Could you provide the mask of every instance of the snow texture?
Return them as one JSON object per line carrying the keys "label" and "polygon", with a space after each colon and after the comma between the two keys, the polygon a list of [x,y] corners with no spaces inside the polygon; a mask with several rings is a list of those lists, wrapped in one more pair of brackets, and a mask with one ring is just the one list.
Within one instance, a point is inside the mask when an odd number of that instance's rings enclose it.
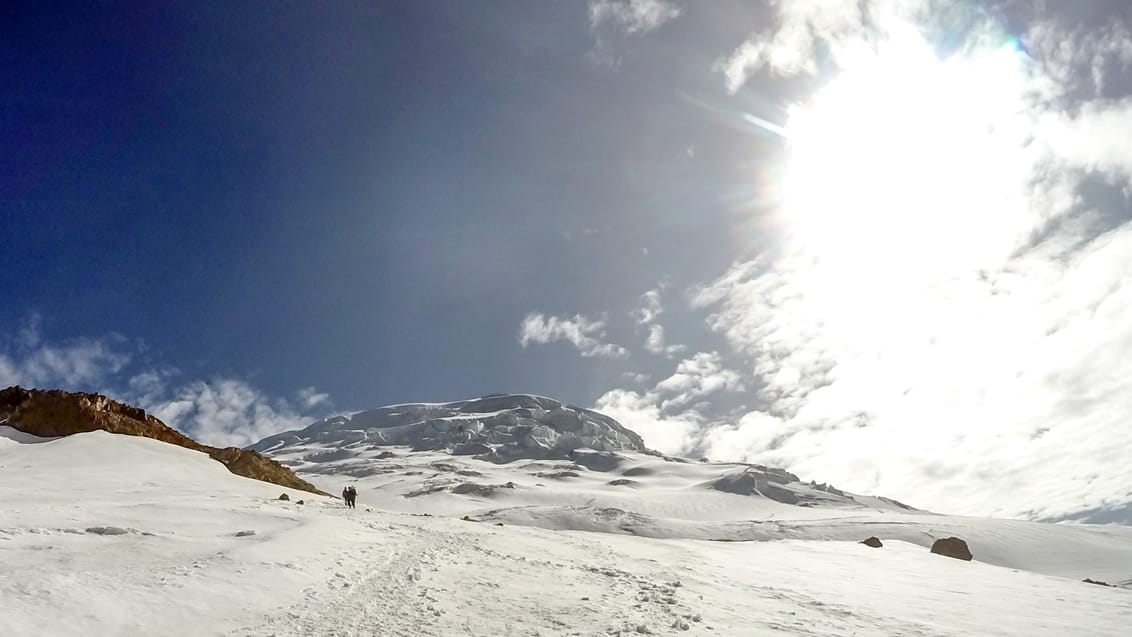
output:
{"label": "snow texture", "polygon": [[[375,445],[371,437],[345,445],[322,438],[291,443],[276,456],[331,493],[350,482],[359,488],[359,509],[348,510],[335,498],[302,494],[306,504],[278,500],[279,487],[233,475],[203,454],[155,441],[97,431],[56,439],[30,439],[0,425],[0,635],[362,636],[537,635],[789,635],[808,636],[1125,635],[1132,622],[1132,590],[1082,583],[1083,578],[1128,585],[1132,579],[1132,528],[948,517],[911,510],[880,499],[836,493],[796,480],[775,483],[811,498],[811,506],[788,505],[754,489],[738,494],[716,488],[720,479],[753,470],[746,466],[684,462],[627,449],[581,461],[537,459],[500,464],[435,450]],[[929,553],[932,538],[953,536],[968,540],[975,560],[967,563]],[[879,550],[856,543],[871,535],[885,541]]]}

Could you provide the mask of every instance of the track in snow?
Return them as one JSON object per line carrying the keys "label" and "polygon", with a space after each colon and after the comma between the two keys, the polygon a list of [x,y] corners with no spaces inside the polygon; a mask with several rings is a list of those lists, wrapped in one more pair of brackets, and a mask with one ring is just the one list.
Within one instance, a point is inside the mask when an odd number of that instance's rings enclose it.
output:
{"label": "track in snow", "polygon": [[361,512],[358,520],[372,531],[373,542],[337,559],[321,585],[305,589],[303,603],[264,617],[261,623],[229,632],[230,637],[367,636],[378,634],[394,637],[469,635],[539,635],[700,634],[705,629],[671,570],[658,563],[640,561],[641,572],[623,571],[624,561],[586,538],[570,533],[555,534],[555,542],[564,545],[566,554],[586,558],[577,560],[534,558],[538,551],[510,549],[516,541],[521,544],[533,534],[548,535],[543,531],[515,528],[503,529],[448,519],[414,518],[420,525],[388,523]]}

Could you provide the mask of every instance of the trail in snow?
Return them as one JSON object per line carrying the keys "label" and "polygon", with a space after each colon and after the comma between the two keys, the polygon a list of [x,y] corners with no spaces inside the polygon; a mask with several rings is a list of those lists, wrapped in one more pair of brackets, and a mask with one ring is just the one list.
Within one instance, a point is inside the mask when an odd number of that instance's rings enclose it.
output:
{"label": "trail in snow", "polygon": [[366,636],[539,635],[602,637],[637,635],[792,635],[800,637],[844,637],[850,635],[898,635],[912,637],[954,637],[973,634],[1015,636],[1085,634],[1117,637],[1132,620],[1132,592],[932,555],[922,547],[897,541],[875,550],[855,543],[799,540],[743,543],[648,539],[595,533],[498,526],[448,519],[377,513],[360,513],[356,520],[370,531],[373,543],[333,562],[320,585],[309,587],[301,604],[278,611],[228,633],[228,637]]}
{"label": "trail in snow", "polygon": [[[568,485],[524,474],[542,468],[487,465],[452,459],[454,470],[433,466],[434,458],[398,458],[398,483],[361,490],[361,509],[348,510],[332,498],[292,494],[292,501],[278,501],[279,487],[232,475],[206,456],[152,440],[93,432],[50,441],[22,441],[0,436],[0,627],[3,637],[114,635],[124,637],[185,634],[222,637],[423,635],[434,636],[792,635],[802,637],[866,635],[1033,637],[1075,635],[1124,637],[1132,621],[1132,591],[1084,584],[1076,571],[1127,576],[1127,530],[878,512],[797,510],[803,516],[787,521],[783,504],[706,490],[681,476],[715,468],[639,459],[632,466],[650,469],[630,494],[608,484],[609,474],[585,473]],[[669,515],[679,513],[687,524],[708,516],[711,526],[757,523],[761,506],[764,523],[795,539],[754,542],[719,542],[680,537]],[[498,485],[513,476],[519,487],[501,489],[495,498],[444,493],[409,498],[402,495],[440,472]],[[990,562],[963,562],[930,554],[919,542],[924,529],[973,537],[973,550]],[[503,504],[528,526],[498,525],[486,514]],[[881,535],[885,548],[873,549],[855,543],[864,533]],[[365,510],[388,503],[432,511]],[[651,507],[653,518],[607,505]],[[639,537],[622,533],[651,528],[664,537]],[[464,511],[489,522],[461,521]]]}
{"label": "trail in snow", "polygon": [[424,577],[424,571],[437,571],[437,562],[452,558],[453,537],[449,534],[423,533],[404,526],[367,522],[366,526],[374,531],[374,541],[333,558],[326,568],[326,576],[322,584],[305,588],[303,602],[297,606],[264,617],[264,624],[250,630],[236,630],[233,635],[351,635],[379,633],[386,635],[432,635],[427,628],[443,612],[433,607],[429,588],[418,584]]}
{"label": "trail in snow", "polygon": [[[358,521],[372,531],[375,541],[333,561],[322,582],[305,590],[302,604],[263,617],[261,622],[229,632],[230,637],[333,635],[341,637],[378,634],[394,636],[503,635],[604,635],[682,632],[702,622],[670,568],[653,561],[643,561],[631,571],[609,565],[625,561],[611,550],[569,533],[552,539],[570,559],[530,544],[545,544],[545,532],[487,526],[455,520],[419,518],[421,525],[386,522],[390,515],[378,513]],[[532,557],[542,552],[547,558]]]}

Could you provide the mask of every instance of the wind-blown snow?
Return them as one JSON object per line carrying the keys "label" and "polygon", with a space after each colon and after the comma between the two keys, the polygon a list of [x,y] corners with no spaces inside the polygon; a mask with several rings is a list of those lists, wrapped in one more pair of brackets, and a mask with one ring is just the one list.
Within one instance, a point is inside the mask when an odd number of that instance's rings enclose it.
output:
{"label": "wind-blown snow", "polygon": [[[1132,529],[957,518],[906,510],[892,503],[848,495],[807,506],[788,505],[760,495],[738,495],[711,488],[714,480],[744,467],[679,462],[628,450],[579,462],[523,460],[504,464],[402,448],[373,449],[360,458],[355,449],[309,444],[291,454],[335,454],[333,460],[300,463],[301,474],[332,493],[351,480],[359,486],[359,509],[347,510],[335,499],[290,491],[291,501],[277,501],[282,488],[231,474],[203,454],[148,439],[93,432],[52,440],[34,439],[0,426],[0,635],[278,635],[747,635],[1124,635],[1132,619],[1132,591],[1086,584],[1079,579],[1132,580]],[[948,534],[968,538],[977,561],[963,562],[928,553],[925,536]],[[688,538],[756,532],[777,541],[708,541]],[[634,529],[606,525],[607,519],[643,519],[657,533],[632,535]],[[328,469],[359,471],[362,459],[371,464],[372,474],[355,478]],[[882,537],[884,548],[874,549],[855,543],[870,534]],[[406,497],[429,483],[442,489]],[[794,488],[829,493],[800,481]]]}

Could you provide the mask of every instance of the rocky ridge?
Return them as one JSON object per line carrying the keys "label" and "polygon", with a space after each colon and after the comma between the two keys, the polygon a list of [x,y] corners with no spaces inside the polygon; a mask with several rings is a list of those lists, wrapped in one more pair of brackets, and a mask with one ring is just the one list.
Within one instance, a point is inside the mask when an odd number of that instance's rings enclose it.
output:
{"label": "rocky ridge", "polygon": [[297,477],[290,469],[254,451],[234,447],[220,448],[204,445],[173,429],[142,409],[114,401],[103,395],[88,393],[73,393],[60,390],[25,389],[17,385],[0,391],[0,422],[22,432],[43,437],[56,437],[97,430],[113,433],[146,437],[205,453],[225,466],[234,474],[313,493],[324,493],[311,484]]}

